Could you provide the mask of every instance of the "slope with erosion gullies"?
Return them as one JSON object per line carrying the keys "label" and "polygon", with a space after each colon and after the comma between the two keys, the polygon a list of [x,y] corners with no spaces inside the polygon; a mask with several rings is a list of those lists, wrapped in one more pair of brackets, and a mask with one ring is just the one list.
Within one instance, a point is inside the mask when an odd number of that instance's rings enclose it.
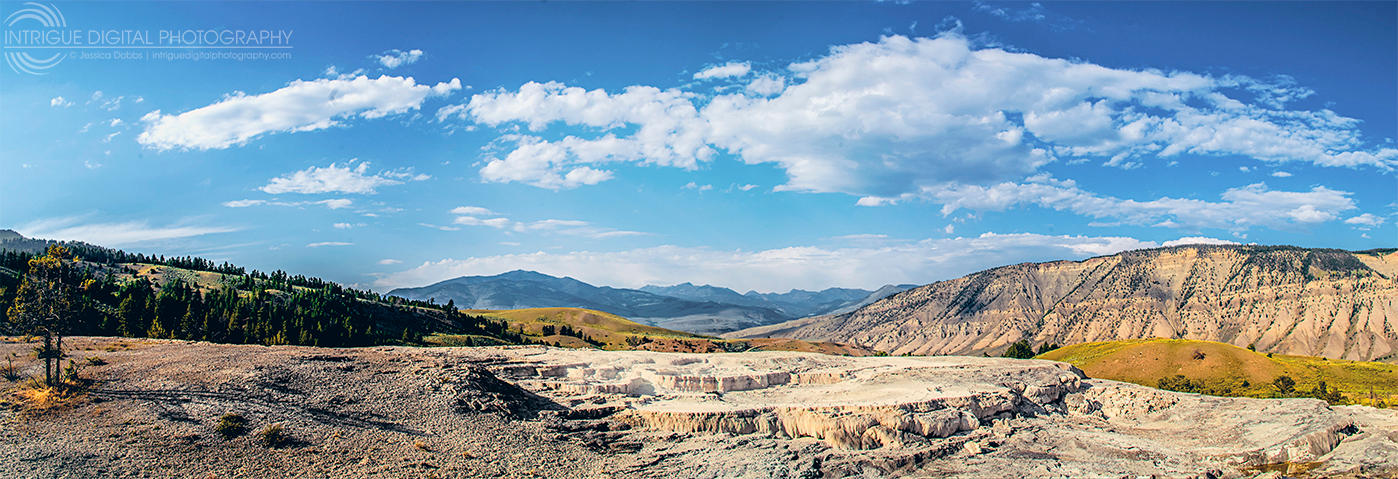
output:
{"label": "slope with erosion gullies", "polygon": [[850,313],[801,320],[731,333],[728,337],[777,336],[858,344],[897,354],[998,354],[1015,341],[1066,344],[1154,337],[1207,340],[1256,347],[1257,351],[1360,360],[1393,360],[1398,349],[1398,252],[1389,249],[1358,252],[1278,246],[1198,245],[1133,251],[1085,260],[1019,264],[997,268],[903,292]]}
{"label": "slope with erosion gullies", "polygon": [[[506,310],[463,310],[467,314],[503,320],[509,324],[509,328],[536,343],[576,348],[598,348],[610,350],[643,350],[665,352],[795,351],[854,356],[869,356],[877,353],[868,348],[824,342],[814,342],[781,338],[735,339],[727,340],[641,324],[613,314],[588,309],[559,307]],[[460,345],[455,335],[437,335],[424,338],[429,344],[446,345]]]}

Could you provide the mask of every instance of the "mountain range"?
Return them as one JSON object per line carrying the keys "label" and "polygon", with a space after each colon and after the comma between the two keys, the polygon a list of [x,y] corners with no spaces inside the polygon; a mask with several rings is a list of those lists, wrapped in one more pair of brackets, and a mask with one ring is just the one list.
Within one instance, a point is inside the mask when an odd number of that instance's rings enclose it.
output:
{"label": "mountain range", "polygon": [[802,319],[725,334],[729,337],[783,337],[860,345],[896,354],[999,355],[1014,341],[1063,344],[1154,337],[1217,341],[1266,352],[1361,360],[1398,360],[1398,250],[1390,249],[1355,252],[1282,246],[1226,245],[1195,245],[1132,251],[1084,260],[1009,265],[912,289],[881,299],[854,311]]}
{"label": "mountain range", "polygon": [[687,283],[670,286],[645,286],[639,289],[599,287],[568,277],[556,277],[532,271],[518,270],[492,276],[464,276],[422,287],[393,289],[388,294],[408,299],[431,300],[441,303],[452,301],[458,308],[490,310],[555,307],[578,307],[609,312],[636,321],[665,328],[703,334],[715,334],[776,323],[807,316],[843,312],[863,303],[867,304],[882,297],[870,297],[875,294],[887,294],[909,288],[914,285],[888,285],[876,291],[842,288],[832,288],[822,291],[791,290],[785,293],[760,293],[753,291],[743,294],[727,288]]}

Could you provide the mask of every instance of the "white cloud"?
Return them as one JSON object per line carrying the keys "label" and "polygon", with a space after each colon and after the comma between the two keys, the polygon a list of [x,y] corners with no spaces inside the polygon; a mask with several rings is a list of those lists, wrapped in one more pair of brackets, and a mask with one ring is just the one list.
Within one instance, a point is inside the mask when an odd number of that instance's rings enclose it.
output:
{"label": "white cloud", "polygon": [[483,216],[493,216],[497,214],[486,208],[475,206],[461,206],[450,210],[450,213],[456,215]]}
{"label": "white cloud", "polygon": [[343,166],[333,163],[326,167],[315,166],[280,177],[272,178],[267,185],[259,189],[270,194],[296,193],[309,194],[326,193],[375,194],[378,187],[402,184],[404,178],[410,181],[431,178],[425,175],[415,175],[409,170],[368,174],[369,163],[352,160]]}
{"label": "white cloud", "polygon": [[690,182],[682,188],[687,189],[702,191],[708,191],[713,189],[713,186],[709,184],[699,185],[695,182]]}
{"label": "white cloud", "polygon": [[226,201],[221,205],[232,208],[240,208],[256,206],[275,206],[300,207],[314,205],[319,205],[324,206],[330,209],[339,209],[346,208],[352,205],[352,200],[348,199],[339,198],[314,201],[283,201],[255,199],[249,199]]}
{"label": "white cloud", "polygon": [[339,223],[334,223],[332,226],[337,229],[350,229],[356,226],[350,223],[341,222]]}
{"label": "white cloud", "polygon": [[458,231],[461,229],[458,227],[442,225],[436,225],[428,223],[422,222],[417,225],[429,228],[444,231]]}
{"label": "white cloud", "polygon": [[460,88],[459,79],[434,85],[418,84],[410,77],[381,76],[376,79],[359,76],[348,78],[297,80],[278,90],[254,96],[236,92],[213,104],[178,114],[162,114],[158,109],[142,117],[147,126],[138,138],[138,142],[147,147],[161,150],[176,149],[221,149],[243,144],[266,133],[313,131],[339,125],[342,121],[355,118],[373,119],[418,109],[427,97],[446,95]]}
{"label": "white cloud", "polygon": [[120,108],[121,103],[125,98],[124,96],[110,97],[106,96],[101,90],[96,90],[91,96],[89,100],[84,104],[96,104],[97,107],[107,111],[114,111]]}
{"label": "white cloud", "polygon": [[738,187],[738,189],[742,190],[743,191],[749,191],[753,189],[758,187],[758,185],[754,184],[746,184]]}
{"label": "white cloud", "polygon": [[495,218],[483,219],[471,216],[458,216],[452,223],[467,226],[486,226],[499,229],[508,227],[512,223],[508,218]]}
{"label": "white cloud", "polygon": [[315,242],[307,244],[306,247],[311,248],[327,247],[346,246],[350,246],[354,243],[346,242],[326,241],[328,242]]}
{"label": "white cloud", "polygon": [[792,288],[821,289],[833,286],[875,288],[888,283],[925,283],[952,278],[991,267],[1027,261],[1041,261],[1104,255],[1126,250],[1160,246],[1152,242],[1116,237],[1055,236],[1032,234],[985,234],[978,237],[938,239],[827,249],[807,245],[757,251],[722,250],[700,247],[663,246],[614,252],[577,251],[565,253],[538,252],[426,262],[414,268],[380,277],[374,285],[382,290],[398,287],[420,286],[463,275],[490,275],[516,269],[528,269],[559,276],[570,276],[593,284],[622,287],[689,282],[721,285],[739,290],[784,291]]}
{"label": "white cloud", "polygon": [[1041,174],[1027,183],[1004,182],[987,187],[972,185],[948,187],[929,194],[943,204],[942,213],[948,215],[962,208],[978,211],[998,211],[1021,205],[1035,205],[1095,218],[1113,219],[1130,224],[1196,229],[1203,228],[1219,228],[1240,231],[1253,226],[1280,227],[1324,222],[1337,219],[1341,212],[1356,208],[1349,192],[1316,187],[1308,191],[1291,192],[1270,190],[1263,182],[1226,190],[1217,201],[1167,197],[1144,201],[1097,195],[1078,188],[1073,181],[1058,181]]}
{"label": "white cloud", "polygon": [[55,96],[50,101],[50,107],[56,107],[67,108],[73,106],[74,104],[72,101],[68,100],[61,96]]}
{"label": "white cloud", "polygon": [[[610,171],[592,168],[602,163],[621,161],[694,169],[714,155],[714,150],[704,142],[705,128],[691,99],[692,94],[673,89],[663,90],[652,87],[632,86],[614,95],[600,89],[590,91],[553,82],[542,84],[530,81],[515,92],[496,90],[475,95],[468,104],[449,106],[438,111],[438,119],[462,118],[493,126],[522,121],[531,131],[540,132],[553,122],[589,127],[606,133],[591,139],[568,136],[557,141],[546,141],[536,135],[503,134],[485,155],[486,164],[480,171],[483,180],[495,182],[521,182],[549,189],[569,188],[600,183],[613,177]],[[637,126],[634,133],[624,138],[618,137],[612,131],[629,126]]]}
{"label": "white cloud", "polygon": [[414,63],[420,59],[424,53],[422,50],[416,49],[405,51],[394,49],[384,52],[383,54],[370,56],[373,58],[385,68],[392,69],[405,65]]}
{"label": "white cloud", "polygon": [[82,217],[65,217],[39,220],[17,228],[21,233],[29,237],[60,240],[75,240],[110,247],[200,236],[211,234],[238,231],[237,227],[175,224],[163,226],[152,226],[146,221],[111,222],[105,223],[84,223]]}
{"label": "white cloud", "polygon": [[[621,161],[691,169],[723,150],[750,164],[771,163],[786,171],[789,181],[778,190],[845,193],[870,198],[866,204],[955,183],[984,185],[1024,178],[1055,159],[1096,159],[1109,166],[1132,168],[1149,161],[1173,161],[1178,155],[1244,156],[1268,163],[1303,162],[1332,167],[1373,167],[1390,172],[1398,162],[1398,149],[1372,146],[1361,138],[1357,120],[1328,111],[1278,110],[1281,85],[1239,76],[1217,77],[1186,72],[1121,69],[994,48],[977,48],[965,37],[949,34],[934,38],[884,37],[878,42],[836,46],[825,56],[787,66],[792,82],[774,97],[775,89],[710,96],[636,85],[615,93],[550,83],[526,83],[515,91],[497,90],[473,96],[469,103],[440,109],[438,118],[459,118],[494,127],[520,123],[536,134],[555,122],[592,129],[551,140],[533,135],[505,134],[488,155],[480,174],[488,181],[517,181],[548,188],[570,188],[610,179],[610,171],[581,169]],[[586,181],[565,181],[570,172],[591,172]]]}
{"label": "white cloud", "polygon": [[745,88],[748,93],[760,96],[770,96],[781,92],[785,88],[786,78],[773,74],[764,74],[759,76],[749,83]]}
{"label": "white cloud", "polygon": [[1015,8],[999,7],[980,2],[973,2],[973,10],[991,15],[1012,22],[1041,22],[1047,20],[1047,15],[1043,6],[1037,2],[1030,3],[1027,7],[1021,8]]}
{"label": "white cloud", "polygon": [[263,205],[267,203],[267,200],[253,199],[245,199],[241,200],[235,200],[224,202],[222,206],[233,208],[239,208]]}
{"label": "white cloud", "polygon": [[352,200],[340,198],[341,199],[332,199],[310,202],[310,204],[316,204],[323,205],[330,209],[339,209],[346,208],[352,205]]}
{"label": "white cloud", "polygon": [[[460,206],[449,211],[456,216],[452,224],[467,226],[483,226],[520,233],[543,232],[600,239],[629,236],[645,235],[646,233],[605,228],[592,225],[585,221],[575,220],[548,219],[529,222],[512,220],[483,207],[473,206]],[[447,228],[423,223],[424,226],[447,230]]]}
{"label": "white cloud", "polygon": [[382,265],[389,265],[402,264],[402,260],[387,258],[378,261],[377,264]]}
{"label": "white cloud", "polygon": [[1292,174],[1286,171],[1276,171],[1271,174],[1271,176],[1281,178],[1285,178],[1293,176]]}
{"label": "white cloud", "polygon": [[1233,241],[1207,237],[1199,237],[1184,237],[1174,240],[1163,242],[1162,245],[1166,247],[1188,245],[1235,245],[1240,243]]}
{"label": "white cloud", "polygon": [[705,80],[719,78],[739,77],[747,75],[751,69],[750,63],[745,62],[730,62],[725,64],[709,67],[694,74],[692,79],[699,80]]}
{"label": "white cloud", "polygon": [[1372,227],[1376,227],[1381,225],[1385,222],[1385,218],[1368,213],[1365,213],[1360,215],[1346,219],[1343,223],[1354,225]]}

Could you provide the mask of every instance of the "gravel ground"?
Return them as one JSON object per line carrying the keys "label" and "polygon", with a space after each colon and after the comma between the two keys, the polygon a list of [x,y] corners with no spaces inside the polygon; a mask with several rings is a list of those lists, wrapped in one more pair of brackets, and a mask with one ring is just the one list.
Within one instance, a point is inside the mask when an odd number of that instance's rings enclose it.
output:
{"label": "gravel ground", "polygon": [[[548,413],[549,403],[502,382],[467,360],[410,348],[327,349],[302,347],[270,347],[109,338],[74,338],[67,342],[72,358],[100,357],[108,364],[87,367],[85,375],[96,380],[86,397],[69,409],[38,415],[0,410],[0,477],[607,477],[616,460],[607,455],[608,444],[585,445],[581,437],[558,429],[562,422]],[[227,441],[213,429],[224,413],[238,413],[248,419],[247,433]],[[282,423],[292,439],[282,447],[265,447],[256,440],[256,432],[270,424]],[[29,353],[32,344],[0,343],[0,357]],[[42,375],[42,363],[24,358],[25,374]],[[18,385],[0,380],[7,398]]]}
{"label": "gravel ground", "polygon": [[[632,373],[639,367],[620,359],[666,361],[698,370],[712,358],[659,358],[650,353],[582,353],[541,348],[354,348],[272,347],[118,338],[72,338],[65,343],[73,360],[101,359],[82,372],[93,384],[68,407],[42,413],[20,410],[15,399],[21,383],[0,381],[0,478],[176,477],[180,478],[381,477],[712,478],[917,477],[1280,477],[1398,477],[1398,413],[1361,407],[1330,408],[1310,400],[1244,400],[1180,394],[1107,381],[1088,380],[1090,387],[1064,397],[1067,414],[1001,414],[975,428],[908,448],[838,449],[811,438],[673,432],[630,429],[615,417],[617,396],[537,388],[545,398],[501,379],[523,364],[557,367],[567,379],[577,371]],[[1272,455],[1284,449],[1299,454],[1318,448],[1331,451],[1311,462],[1297,462],[1279,470],[1240,470],[1223,465],[1239,455]],[[0,363],[13,353],[24,376],[42,375],[42,365],[32,358],[32,344],[0,340]],[[214,429],[222,415],[233,412],[247,418],[246,432],[227,440]],[[279,446],[262,445],[256,432],[272,424],[282,424],[291,439]],[[1321,426],[1352,420],[1353,426],[1332,431]],[[986,374],[972,367],[956,374]]]}

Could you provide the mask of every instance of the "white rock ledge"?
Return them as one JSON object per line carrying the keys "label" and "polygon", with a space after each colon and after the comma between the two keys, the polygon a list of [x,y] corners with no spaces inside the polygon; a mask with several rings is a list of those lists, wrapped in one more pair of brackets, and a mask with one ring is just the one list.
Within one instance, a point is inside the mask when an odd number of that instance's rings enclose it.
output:
{"label": "white rock ledge", "polygon": [[630,406],[615,418],[635,426],[684,433],[768,434],[784,437],[814,437],[838,448],[861,449],[910,446],[975,428],[995,416],[1063,411],[1063,396],[1081,389],[1082,373],[1066,364],[1044,361],[957,357],[902,357],[856,358],[784,352],[700,355],[645,352],[607,352],[549,349],[497,367],[502,375],[567,402],[570,398],[602,395]]}

